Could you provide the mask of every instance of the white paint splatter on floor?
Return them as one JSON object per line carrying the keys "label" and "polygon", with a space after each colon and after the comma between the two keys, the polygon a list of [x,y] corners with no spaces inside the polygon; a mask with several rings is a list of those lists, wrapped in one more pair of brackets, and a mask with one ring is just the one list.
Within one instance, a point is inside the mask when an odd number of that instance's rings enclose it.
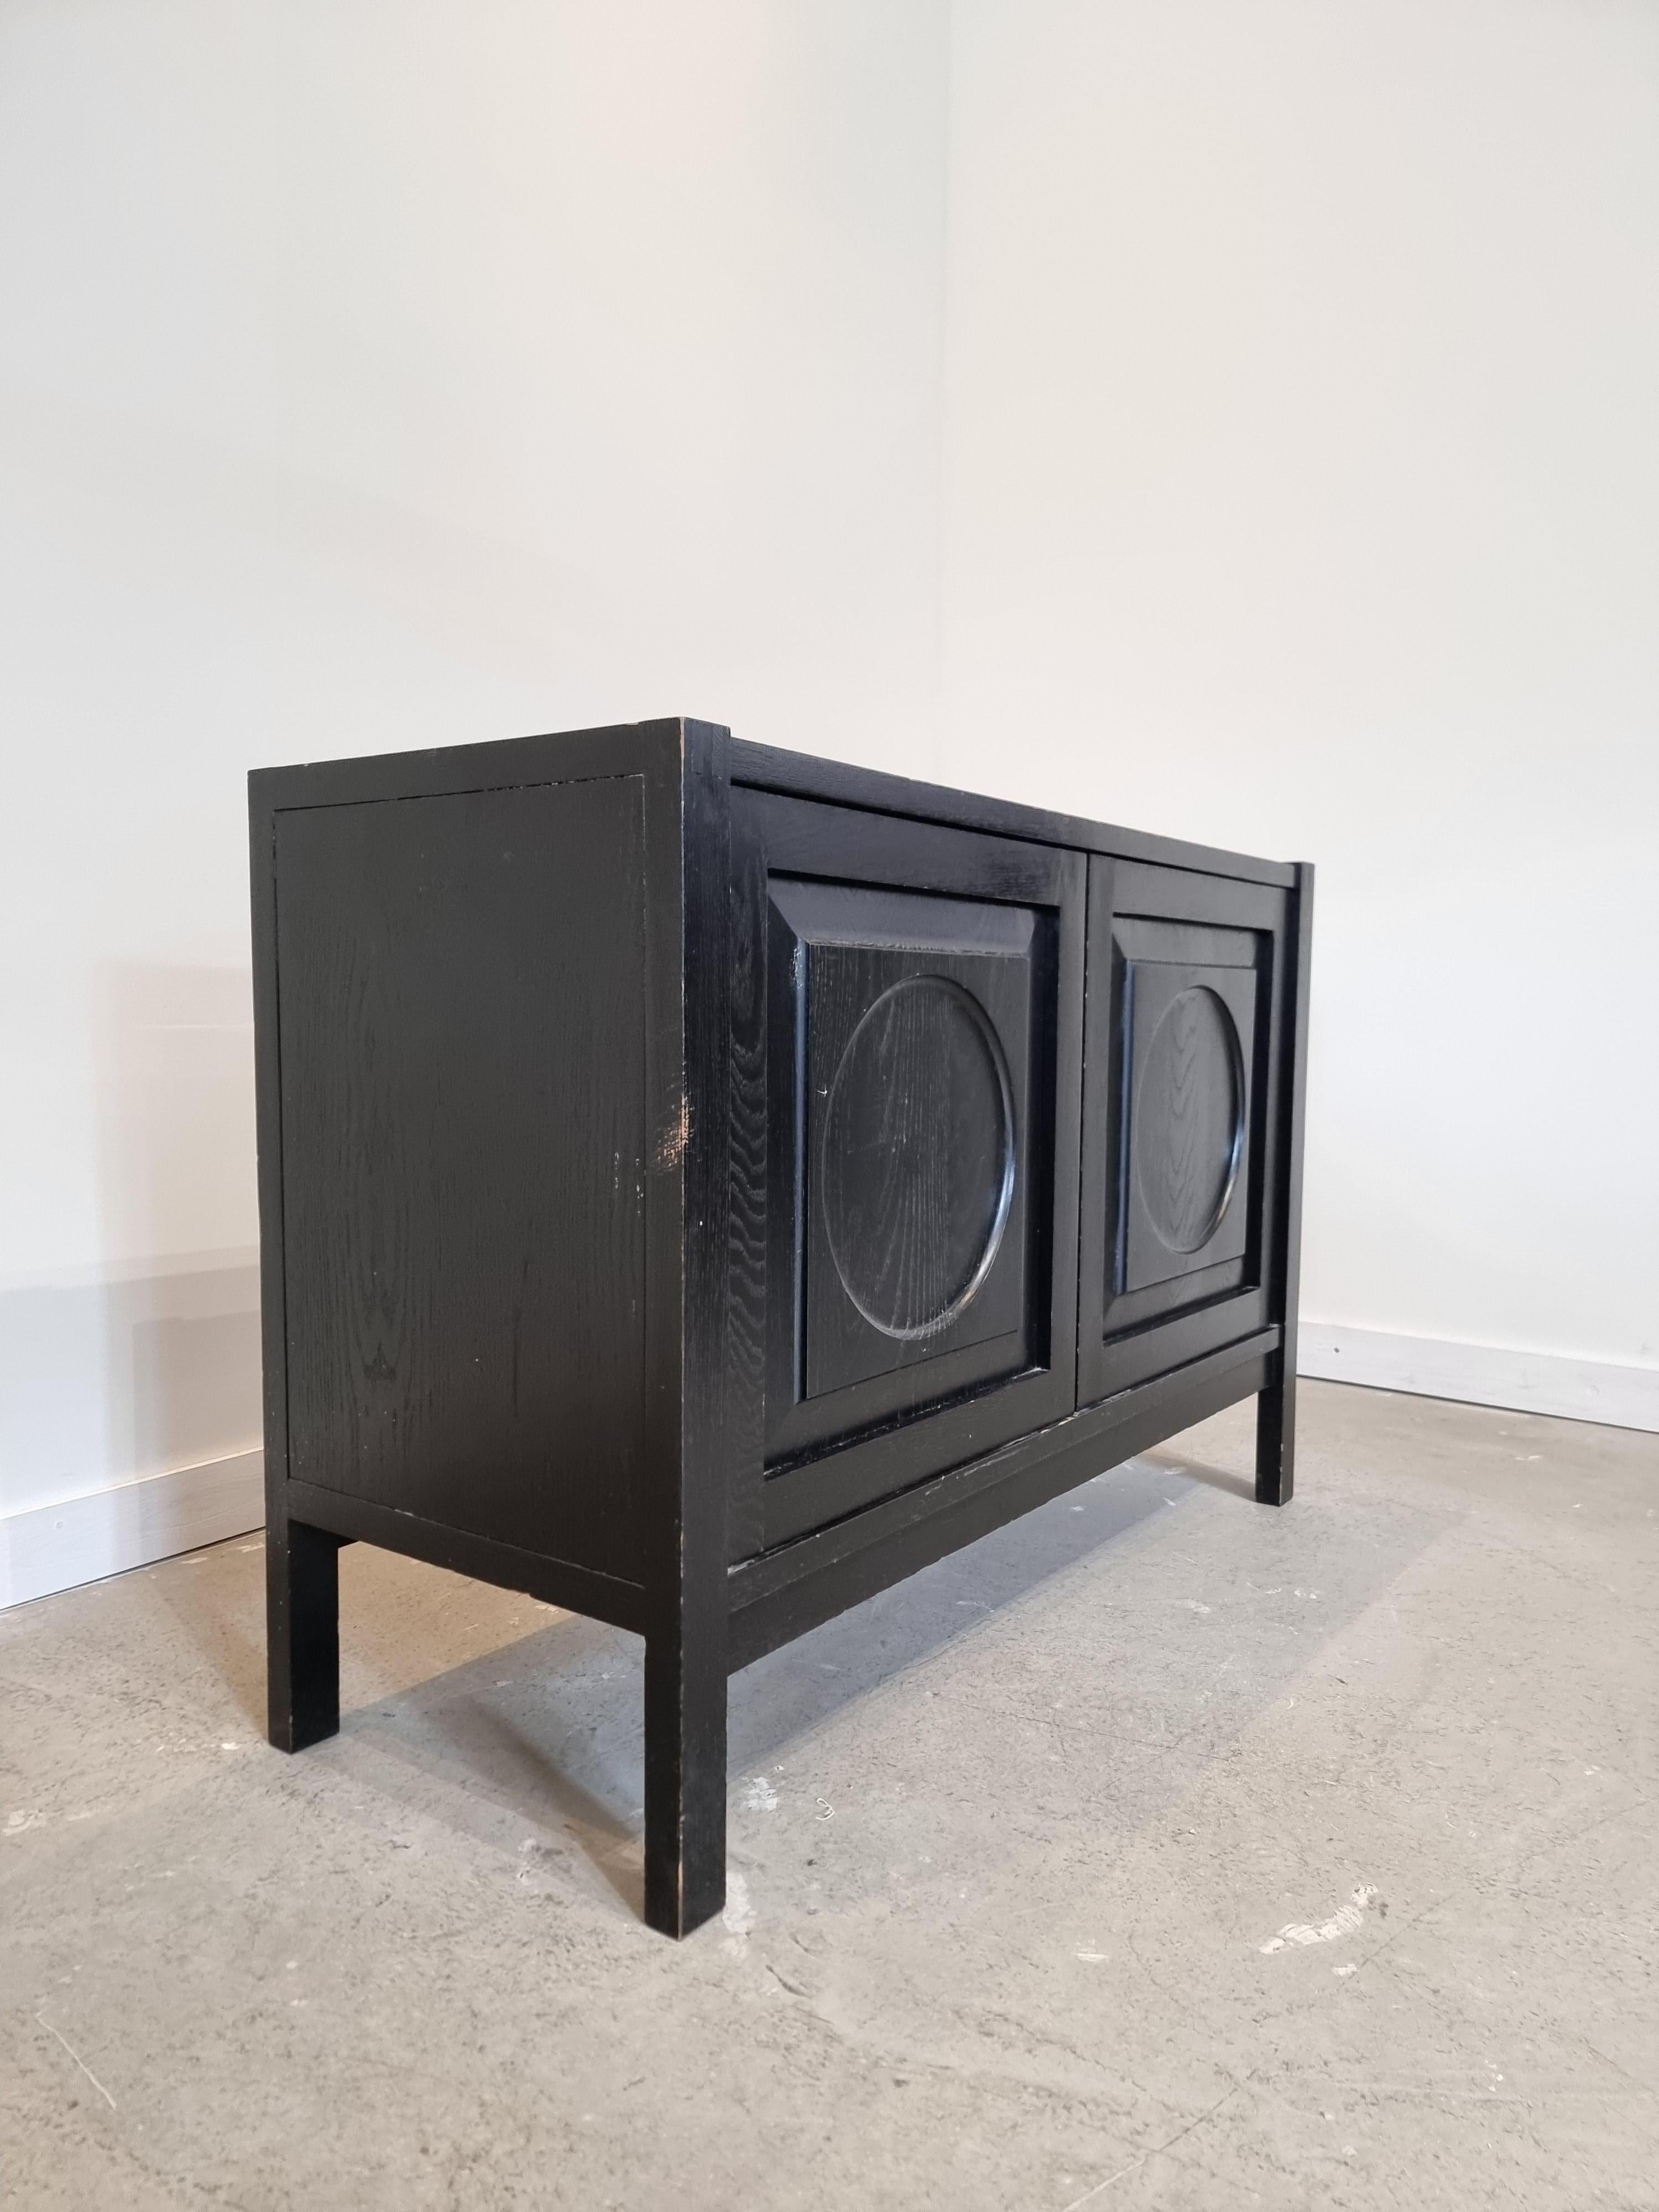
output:
{"label": "white paint splatter on floor", "polygon": [[750,1781],[744,1790],[743,1802],[746,1809],[769,1812],[776,1809],[780,1802],[777,1791],[764,1776],[760,1776]]}
{"label": "white paint splatter on floor", "polygon": [[117,2110],[116,2100],[59,2030],[50,2022],[37,2010],[34,2016],[38,2023],[59,2043],[81,2072],[99,2093],[112,2111]]}
{"label": "white paint splatter on floor", "polygon": [[1330,1918],[1317,1924],[1288,1923],[1277,1935],[1259,1947],[1263,1954],[1273,1954],[1289,1947],[1313,1945],[1330,1942],[1356,1931],[1363,1923],[1367,1908],[1379,1893],[1375,1887],[1362,1886],[1352,1892],[1350,1901],[1341,1905]]}
{"label": "white paint splatter on floor", "polygon": [[726,1899],[721,1917],[723,1925],[731,1936],[741,1938],[747,1937],[757,1923],[757,1915],[750,1893],[746,1876],[734,1870],[728,1870],[726,1880]]}

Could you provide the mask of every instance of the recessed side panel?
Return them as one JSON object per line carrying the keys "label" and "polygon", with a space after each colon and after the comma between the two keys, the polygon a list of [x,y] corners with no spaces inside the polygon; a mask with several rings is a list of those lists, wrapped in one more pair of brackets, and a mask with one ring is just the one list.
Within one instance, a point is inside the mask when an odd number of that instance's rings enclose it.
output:
{"label": "recessed side panel", "polygon": [[289,1474],[293,1479],[621,1577],[638,1577],[644,1457],[647,956],[642,779],[623,777],[301,809],[276,817],[276,926]]}
{"label": "recessed side panel", "polygon": [[1263,1221],[1271,1165],[1265,1138],[1270,1121],[1283,894],[1273,888],[1099,859],[1091,863],[1079,1319],[1079,1402],[1091,1402],[1248,1335],[1263,1326]]}

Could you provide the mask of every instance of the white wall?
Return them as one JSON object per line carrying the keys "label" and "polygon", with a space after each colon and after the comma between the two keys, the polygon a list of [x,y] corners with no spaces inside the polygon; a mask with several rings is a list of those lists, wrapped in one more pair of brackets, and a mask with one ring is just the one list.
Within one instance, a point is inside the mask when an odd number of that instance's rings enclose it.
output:
{"label": "white wall", "polygon": [[945,664],[955,771],[962,781],[1319,866],[1303,1311],[1316,1323],[1643,1368],[1637,1395],[1659,1409],[1659,8],[1559,0],[962,0],[955,15],[950,224]]}
{"label": "white wall", "polygon": [[0,1550],[11,1536],[14,1595],[37,1586],[84,1523],[59,1502],[161,1469],[223,1462],[258,1443],[258,1404],[244,773],[252,765],[687,711],[729,720],[749,736],[874,759],[898,752],[934,714],[948,21],[943,0],[439,1],[12,1],[0,14]]}
{"label": "white wall", "polygon": [[[1320,1322],[1656,1370],[1655,764],[1659,15],[1645,5],[1045,0],[13,0],[0,14],[0,1595],[17,1594],[207,1534],[257,1491],[257,1336],[242,775],[249,765],[687,710],[779,742],[1322,864],[1306,1310]],[[64,1504],[125,1483],[115,1518]]]}

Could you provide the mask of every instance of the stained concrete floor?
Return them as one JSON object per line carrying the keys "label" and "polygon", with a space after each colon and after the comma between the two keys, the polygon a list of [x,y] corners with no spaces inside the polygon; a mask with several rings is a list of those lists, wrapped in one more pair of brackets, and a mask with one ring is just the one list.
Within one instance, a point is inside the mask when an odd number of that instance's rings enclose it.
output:
{"label": "stained concrete floor", "polygon": [[1249,1419],[1239,1408],[1073,1494],[738,1676],[732,1686],[732,1881],[726,1918],[677,1948],[639,1923],[640,1646],[625,1635],[359,1547],[342,1558],[347,1720],[337,1741],[290,1759],[262,1742],[261,1549],[248,1540],[0,1615],[0,2203],[9,2208],[1571,2208],[1659,2206],[1658,1445],[1651,1437],[1321,1385],[1304,1393],[1301,1496],[1282,1514],[1246,1502]]}

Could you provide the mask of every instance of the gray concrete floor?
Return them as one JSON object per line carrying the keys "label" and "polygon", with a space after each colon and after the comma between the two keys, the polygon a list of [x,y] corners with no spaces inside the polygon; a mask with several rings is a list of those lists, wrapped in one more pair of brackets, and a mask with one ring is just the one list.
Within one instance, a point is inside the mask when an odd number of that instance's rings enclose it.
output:
{"label": "gray concrete floor", "polygon": [[0,1616],[0,2203],[9,2208],[1571,2208],[1659,2206],[1656,1688],[1659,1686],[1659,1446],[1651,1437],[1322,1385],[1305,1389],[1301,1496],[1282,1514],[1247,1503],[1248,1411],[1221,1416],[774,1656],[732,1684],[732,1885],[726,1917],[678,1948],[639,1923],[640,1646],[624,1635],[358,1547],[342,1559],[347,1720],[337,1741],[289,1759],[262,1742],[261,1547],[237,1542]]}

